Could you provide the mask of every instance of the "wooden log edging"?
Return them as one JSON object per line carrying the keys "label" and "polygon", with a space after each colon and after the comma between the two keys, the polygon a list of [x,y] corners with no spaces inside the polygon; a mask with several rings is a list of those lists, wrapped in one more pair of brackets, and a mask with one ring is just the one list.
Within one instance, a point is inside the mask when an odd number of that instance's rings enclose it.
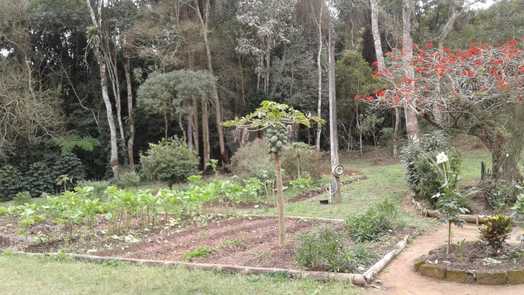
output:
{"label": "wooden log edging", "polygon": [[[440,219],[442,215],[438,210],[429,209],[427,208],[419,202],[415,200],[413,194],[407,195],[411,198],[411,202],[414,206],[417,211],[422,215],[426,217],[430,217]],[[486,223],[486,222],[490,215],[463,214],[459,214],[458,217],[466,222],[478,225]]]}
{"label": "wooden log edging", "polygon": [[142,266],[181,267],[190,270],[200,270],[230,273],[236,273],[246,275],[277,274],[285,275],[290,278],[299,279],[308,279],[326,282],[327,281],[335,281],[353,283],[351,284],[364,287],[373,281],[377,274],[381,271],[406,247],[409,236],[408,234],[401,241],[396,244],[395,248],[389,252],[380,260],[368,269],[364,274],[344,273],[327,272],[319,271],[309,271],[293,269],[243,266],[223,264],[201,263],[196,263],[180,261],[169,261],[145,259],[128,258],[109,256],[102,256],[67,253],[69,254],[57,253],[33,253],[18,251],[9,252],[10,254],[34,257],[59,257],[64,255],[74,260],[79,261],[99,263],[112,262],[119,262]]}
{"label": "wooden log edging", "polygon": [[406,235],[402,240],[397,243],[394,249],[389,252],[381,259],[368,269],[363,275],[367,282],[373,281],[377,274],[381,272],[388,264],[404,250],[408,243],[409,235]]}
{"label": "wooden log edging", "polygon": [[178,267],[190,270],[200,270],[222,272],[227,273],[250,274],[279,274],[288,276],[289,278],[300,279],[308,279],[320,281],[334,281],[347,282],[359,286],[366,286],[368,283],[363,274],[325,272],[313,271],[307,271],[292,269],[278,268],[256,267],[232,265],[220,264],[197,263],[178,261],[168,261],[144,259],[96,256],[92,255],[76,254],[46,253],[31,253],[15,251],[11,254],[18,255],[36,257],[56,257],[66,255],[74,260],[81,261],[98,263],[113,262],[120,262],[134,265],[147,266]]}

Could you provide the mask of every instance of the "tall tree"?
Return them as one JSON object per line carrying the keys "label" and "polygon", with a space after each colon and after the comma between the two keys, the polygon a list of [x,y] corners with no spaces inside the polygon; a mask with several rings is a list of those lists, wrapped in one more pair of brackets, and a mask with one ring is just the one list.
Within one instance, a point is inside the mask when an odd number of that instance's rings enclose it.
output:
{"label": "tall tree", "polygon": [[104,22],[103,11],[105,0],[86,0],[87,7],[88,7],[92,23],[92,27],[89,29],[88,33],[93,46],[93,50],[99,66],[100,83],[102,94],[102,98],[104,102],[110,133],[110,163],[114,177],[119,179],[119,167],[120,167],[118,154],[117,129],[114,117],[113,109],[109,95],[107,70],[108,66],[101,47],[104,37],[103,28]]}
{"label": "tall tree", "polygon": [[[374,45],[377,63],[377,68],[378,72],[383,72],[384,68],[385,68],[381,37],[380,32],[378,21],[379,11],[380,11],[378,1],[376,0],[370,0],[371,20],[373,40],[374,40]],[[398,148],[400,120],[400,110],[397,106],[394,109],[394,117],[393,142],[393,156],[396,157],[398,156]]]}
{"label": "tall tree", "polygon": [[336,72],[335,49],[335,32],[333,16],[330,15],[328,23],[328,78],[329,100],[329,117],[330,139],[330,148],[331,170],[332,175],[331,194],[331,200],[335,203],[341,203],[342,199],[341,192],[341,184],[339,176],[336,175],[336,170],[340,165],[338,151],[337,113],[336,104]]}
{"label": "tall tree", "polygon": [[415,72],[412,64],[413,58],[413,42],[411,34],[412,28],[412,21],[414,9],[414,4],[413,0],[403,0],[402,5],[402,17],[403,21],[402,42],[402,56],[404,75],[403,83],[405,86],[406,90],[411,96],[407,98],[404,104],[404,109],[406,124],[406,128],[409,140],[413,141],[417,141],[419,131],[417,113],[413,106],[416,105],[416,101],[409,101],[416,98],[412,95],[415,90]]}
{"label": "tall tree", "polygon": [[[204,0],[202,5],[200,5],[200,0],[195,0],[194,2],[196,13],[198,17],[200,24],[201,28],[201,32],[204,42],[205,49],[207,60],[207,67],[209,72],[214,76],[213,60],[208,37],[209,33],[210,9],[210,0]],[[218,133],[219,145],[220,153],[220,157],[223,164],[227,163],[229,161],[227,152],[225,146],[225,142],[223,124],[222,107],[217,88],[216,84],[213,88],[212,96],[214,101],[215,111],[216,126]],[[204,161],[204,165],[208,165],[206,161]]]}

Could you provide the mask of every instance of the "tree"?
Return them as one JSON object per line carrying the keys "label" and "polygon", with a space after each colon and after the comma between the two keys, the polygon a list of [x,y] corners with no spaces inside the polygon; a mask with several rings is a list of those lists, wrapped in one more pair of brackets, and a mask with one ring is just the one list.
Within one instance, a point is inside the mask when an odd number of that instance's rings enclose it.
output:
{"label": "tree", "polygon": [[331,184],[331,200],[335,203],[341,203],[342,199],[341,192],[341,185],[339,175],[334,175],[337,173],[334,171],[340,167],[338,151],[337,113],[336,104],[336,71],[335,48],[335,33],[333,16],[330,15],[328,26],[328,79],[329,101],[329,115],[330,137],[330,148],[331,170],[332,177]]}
{"label": "tree", "polygon": [[[377,0],[370,0],[371,22],[375,53],[376,57],[377,71],[381,72],[385,69],[384,57],[379,27],[378,23],[379,5]],[[396,158],[398,155],[398,148],[400,120],[400,110],[397,106],[394,110],[395,120],[394,118],[393,141],[393,156]]]}
{"label": "tree", "polygon": [[246,26],[246,36],[238,40],[237,51],[242,54],[248,54],[257,58],[257,92],[260,88],[262,74],[264,83],[263,93],[269,96],[271,59],[271,55],[274,48],[280,44],[289,42],[288,37],[289,33],[295,30],[292,22],[296,0],[240,0],[237,17],[240,23]]}
{"label": "tree", "polygon": [[[202,7],[200,4],[200,0],[194,0],[194,8],[199,20],[201,27],[201,33],[203,37],[205,49],[207,60],[207,68],[211,75],[214,75],[212,56],[208,38],[209,31],[210,11],[210,0],[204,0]],[[215,115],[219,141],[220,157],[223,163],[223,164],[229,162],[227,152],[225,148],[225,144],[224,133],[222,122],[223,118],[222,113],[222,107],[218,93],[216,85],[214,85],[212,89],[212,95],[214,103],[215,109]],[[206,160],[203,164],[207,165]]]}
{"label": "tree", "polygon": [[311,121],[321,123],[320,119],[313,117],[306,116],[305,114],[286,105],[266,100],[262,102],[260,107],[253,112],[239,119],[223,123],[227,127],[247,128],[252,131],[264,131],[270,147],[270,152],[273,156],[275,165],[275,170],[277,190],[277,206],[279,230],[279,244],[282,248],[285,243],[285,229],[284,208],[283,185],[281,170],[281,164],[280,155],[284,146],[287,142],[287,138],[288,128],[295,125],[303,125],[310,128]]}
{"label": "tree", "polygon": [[[418,48],[413,64],[417,74],[411,82],[415,88],[406,86],[400,52],[396,49],[388,56],[388,65],[382,76],[390,83],[391,88],[379,93],[379,101],[397,104],[409,104],[410,109],[414,110],[434,126],[444,129],[456,129],[479,138],[492,153],[492,169],[494,178],[510,181],[523,179],[517,166],[520,157],[524,135],[521,127],[524,122],[524,111],[522,91],[524,90],[524,52],[521,41],[512,40],[500,46],[473,46],[467,50],[452,50],[445,47],[442,52],[428,44],[423,48]],[[451,119],[438,122],[434,119],[432,111],[435,104]]]}
{"label": "tree", "polygon": [[106,41],[103,30],[104,21],[103,10],[105,1],[101,0],[86,0],[87,5],[91,19],[92,25],[87,32],[92,43],[94,53],[96,57],[99,66],[100,82],[102,94],[102,98],[104,102],[110,133],[110,144],[111,148],[110,153],[110,164],[115,178],[119,178],[119,160],[118,153],[117,130],[111,101],[109,96],[108,83],[108,60],[104,54],[102,42]]}
{"label": "tree", "polygon": [[415,91],[414,78],[415,73],[412,65],[413,53],[413,42],[411,34],[412,18],[414,7],[413,0],[402,0],[402,17],[403,21],[402,46],[402,58],[404,75],[405,79],[401,80],[407,90],[408,90],[404,105],[403,104],[406,123],[406,128],[409,140],[414,141],[418,141],[418,120],[415,109],[412,107],[416,102],[414,97],[409,97],[409,95]]}

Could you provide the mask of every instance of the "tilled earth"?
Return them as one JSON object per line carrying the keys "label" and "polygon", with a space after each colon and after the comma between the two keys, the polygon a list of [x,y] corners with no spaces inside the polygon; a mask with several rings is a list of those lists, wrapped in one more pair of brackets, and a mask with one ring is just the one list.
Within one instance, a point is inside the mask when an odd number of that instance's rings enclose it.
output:
{"label": "tilled earth", "polygon": [[296,219],[287,219],[286,226],[286,246],[281,249],[278,245],[278,226],[276,218],[238,218],[214,222],[206,226],[199,227],[195,226],[179,231],[154,235],[141,242],[132,245],[125,249],[117,249],[102,251],[95,254],[103,256],[117,256],[131,258],[151,259],[177,261],[187,259],[186,254],[196,249],[205,248],[211,250],[211,254],[190,259],[194,262],[205,262],[221,264],[232,264],[250,266],[297,268],[294,258],[295,241],[299,234],[306,232],[317,226],[331,226],[341,230],[344,224]]}

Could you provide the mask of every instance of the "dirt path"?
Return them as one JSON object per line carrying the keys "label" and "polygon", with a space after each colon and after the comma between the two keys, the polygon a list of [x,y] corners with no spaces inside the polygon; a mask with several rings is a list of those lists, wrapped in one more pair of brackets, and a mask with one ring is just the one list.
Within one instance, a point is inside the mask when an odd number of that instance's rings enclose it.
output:
{"label": "dirt path", "polygon": [[[415,259],[439,245],[444,244],[447,238],[447,225],[442,225],[434,230],[422,236],[415,239],[377,278],[382,283],[378,289],[370,288],[362,293],[367,294],[408,295],[439,295],[443,294],[448,295],[507,295],[524,294],[524,285],[506,286],[487,286],[463,284],[441,281],[421,276],[414,272],[413,265]],[[466,225],[463,229],[454,227],[454,240],[459,241],[463,239],[470,240],[474,240],[478,238],[478,228],[473,225]],[[516,243],[519,233],[524,233],[522,227],[514,230],[510,243]]]}

